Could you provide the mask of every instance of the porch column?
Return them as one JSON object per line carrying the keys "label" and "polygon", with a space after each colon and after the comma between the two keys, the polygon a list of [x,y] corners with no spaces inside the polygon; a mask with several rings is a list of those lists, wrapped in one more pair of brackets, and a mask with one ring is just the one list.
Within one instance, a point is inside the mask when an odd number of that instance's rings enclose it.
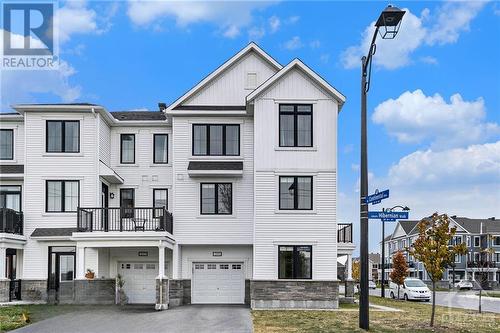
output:
{"label": "porch column", "polygon": [[7,280],[6,271],[6,250],[8,250],[4,247],[0,247],[0,280]]}
{"label": "porch column", "polygon": [[156,298],[155,309],[159,311],[168,309],[169,299],[169,281],[164,272],[165,270],[165,245],[160,242],[159,249],[159,274],[156,280]]}
{"label": "porch column", "polygon": [[178,244],[174,244],[176,245],[173,245],[172,254],[172,279],[178,279],[180,278],[179,269],[179,255],[180,249]]}
{"label": "porch column", "polygon": [[472,271],[472,280],[475,280],[475,271]]}
{"label": "porch column", "polygon": [[76,250],[76,279],[85,279],[85,247],[77,247]]}
{"label": "porch column", "polygon": [[352,280],[352,255],[350,254],[348,255],[347,256],[346,266],[347,274],[347,280]]}
{"label": "porch column", "polygon": [[162,280],[163,279],[165,278],[165,246],[163,245],[159,245],[159,272],[158,279]]}
{"label": "porch column", "polygon": [[496,276],[497,275],[495,270],[494,272],[493,270],[493,277],[492,281],[496,282],[497,281]]}

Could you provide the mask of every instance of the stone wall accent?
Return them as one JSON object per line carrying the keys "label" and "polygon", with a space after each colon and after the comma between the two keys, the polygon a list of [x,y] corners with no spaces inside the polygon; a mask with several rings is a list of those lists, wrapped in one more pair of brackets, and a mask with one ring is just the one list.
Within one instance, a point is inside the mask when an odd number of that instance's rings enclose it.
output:
{"label": "stone wall accent", "polygon": [[0,302],[8,302],[9,300],[10,282],[9,280],[0,280]]}
{"label": "stone wall accent", "polygon": [[250,294],[250,280],[246,279],[245,282],[245,292],[244,301],[245,305],[250,305],[251,301]]}
{"label": "stone wall accent", "polygon": [[155,309],[158,310],[164,310],[168,309],[169,303],[169,293],[170,295],[169,288],[169,281],[168,277],[163,279],[156,279],[156,296]]}
{"label": "stone wall accent", "polygon": [[265,309],[274,308],[297,309],[331,309],[338,308],[339,300],[338,290],[339,282],[335,281],[303,280],[251,280],[250,285],[251,305],[252,309]]}
{"label": "stone wall accent", "polygon": [[47,301],[47,280],[30,280],[22,279],[21,284],[21,297],[23,301]]}
{"label": "stone wall accent", "polygon": [[344,282],[345,284],[345,298],[350,297],[354,298],[354,291],[355,281],[353,280],[348,280]]}
{"label": "stone wall accent", "polygon": [[173,307],[190,304],[191,302],[191,280],[187,279],[177,279],[175,280],[170,280],[169,293],[169,307]]}
{"label": "stone wall accent", "polygon": [[73,302],[76,304],[115,304],[115,279],[94,279],[92,280],[74,280],[74,297]]}
{"label": "stone wall accent", "polygon": [[189,279],[184,279],[183,282],[183,288],[184,292],[183,299],[183,304],[186,305],[191,304],[191,280]]}

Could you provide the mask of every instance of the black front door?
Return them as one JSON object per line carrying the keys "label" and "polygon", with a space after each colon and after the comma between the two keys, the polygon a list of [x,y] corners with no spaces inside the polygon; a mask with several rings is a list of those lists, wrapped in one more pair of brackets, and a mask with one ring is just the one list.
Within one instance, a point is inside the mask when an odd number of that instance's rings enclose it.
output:
{"label": "black front door", "polygon": [[[102,183],[101,196],[101,204],[103,208],[105,208],[109,207],[109,190],[108,186],[104,183]],[[108,231],[108,211],[107,209],[103,209],[102,218],[102,224],[104,228],[105,231]]]}
{"label": "black front door", "polygon": [[16,267],[17,261],[16,250],[14,249],[7,249],[6,252],[6,278],[12,280],[16,279]]}
{"label": "black front door", "polygon": [[76,248],[74,247],[49,247],[49,274],[48,289],[52,289],[59,290],[61,285],[62,284],[73,281],[75,276],[76,264],[75,256]]}

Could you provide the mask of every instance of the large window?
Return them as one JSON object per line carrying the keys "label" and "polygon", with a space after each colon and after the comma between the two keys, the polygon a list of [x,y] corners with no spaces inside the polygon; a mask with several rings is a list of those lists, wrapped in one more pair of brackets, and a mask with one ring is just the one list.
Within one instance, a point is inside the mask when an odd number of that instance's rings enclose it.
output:
{"label": "large window", "polygon": [[155,164],[167,164],[168,162],[168,135],[166,134],[154,134],[154,145],[153,149],[154,161]]}
{"label": "large window", "polygon": [[14,147],[13,140],[13,130],[11,129],[1,129],[0,132],[0,160],[11,160],[14,158],[13,153],[14,150],[13,145]]}
{"label": "large window", "polygon": [[51,180],[46,180],[46,212],[76,212],[79,202],[79,181]]}
{"label": "large window", "polygon": [[121,156],[120,160],[121,164],[134,164],[135,162],[135,134],[121,134],[120,138],[121,146]]}
{"label": "large window", "polygon": [[9,208],[19,212],[21,211],[21,186],[15,185],[0,185],[0,208]]}
{"label": "large window", "polygon": [[120,197],[121,217],[124,218],[130,218],[134,217],[135,198],[135,193],[134,189],[128,189],[122,188],[124,189],[120,189]]}
{"label": "large window", "polygon": [[52,153],[78,153],[79,151],[80,121],[63,121],[47,120],[46,125],[46,151]]}
{"label": "large window", "polygon": [[48,282],[48,288],[58,290],[61,283],[73,281],[75,277],[75,266],[76,262],[75,257],[75,247],[49,247],[48,264],[49,275]]}
{"label": "large window", "polygon": [[[168,190],[166,189],[153,189],[153,207],[165,207],[165,209],[168,209]],[[163,213],[161,209],[155,209],[154,212],[154,217],[158,217],[163,216]]]}
{"label": "large window", "polygon": [[312,191],[312,176],[279,176],[279,210],[312,210],[312,202],[313,198]]}
{"label": "large window", "polygon": [[232,183],[201,183],[201,214],[222,214],[228,215],[232,214]]}
{"label": "large window", "polygon": [[312,246],[287,246],[278,246],[279,258],[278,262],[279,270],[279,279],[312,279]]}
{"label": "large window", "polygon": [[240,156],[240,145],[239,141],[240,133],[239,134],[240,129],[239,125],[203,125],[197,124],[193,126],[193,130],[192,139],[193,143],[192,154],[198,156]]}
{"label": "large window", "polygon": [[279,104],[279,143],[280,147],[312,147],[313,143],[313,130],[312,123],[313,125],[312,112],[312,105],[308,104]]}

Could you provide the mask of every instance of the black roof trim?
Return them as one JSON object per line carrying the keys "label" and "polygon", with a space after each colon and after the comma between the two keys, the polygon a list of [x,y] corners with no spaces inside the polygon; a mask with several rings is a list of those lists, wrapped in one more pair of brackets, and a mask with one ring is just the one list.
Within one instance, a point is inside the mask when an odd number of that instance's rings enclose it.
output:
{"label": "black roof trim", "polygon": [[0,174],[23,174],[24,172],[24,165],[18,165],[20,164],[14,165],[10,165],[0,164]]}
{"label": "black roof trim", "polygon": [[239,171],[243,170],[243,162],[233,161],[191,161],[188,166],[188,170],[224,170]]}
{"label": "black roof trim", "polygon": [[115,112],[110,112],[113,117],[118,120],[123,121],[147,121],[151,120],[156,121],[163,121],[167,119],[164,113],[160,111],[117,111]]}
{"label": "black roof trim", "polygon": [[72,236],[72,232],[77,232],[77,228],[36,228],[31,235],[31,237],[53,237],[68,236]]}
{"label": "black roof trim", "polygon": [[245,111],[247,106],[243,105],[232,105],[234,106],[228,105],[181,105],[174,108],[172,109],[175,110],[191,110],[212,111],[234,111],[236,110],[241,111]]}
{"label": "black roof trim", "polygon": [[52,105],[57,106],[101,106],[97,104],[82,102],[84,103],[28,103],[24,104],[24,103],[19,104],[19,105],[36,106],[48,106]]}

